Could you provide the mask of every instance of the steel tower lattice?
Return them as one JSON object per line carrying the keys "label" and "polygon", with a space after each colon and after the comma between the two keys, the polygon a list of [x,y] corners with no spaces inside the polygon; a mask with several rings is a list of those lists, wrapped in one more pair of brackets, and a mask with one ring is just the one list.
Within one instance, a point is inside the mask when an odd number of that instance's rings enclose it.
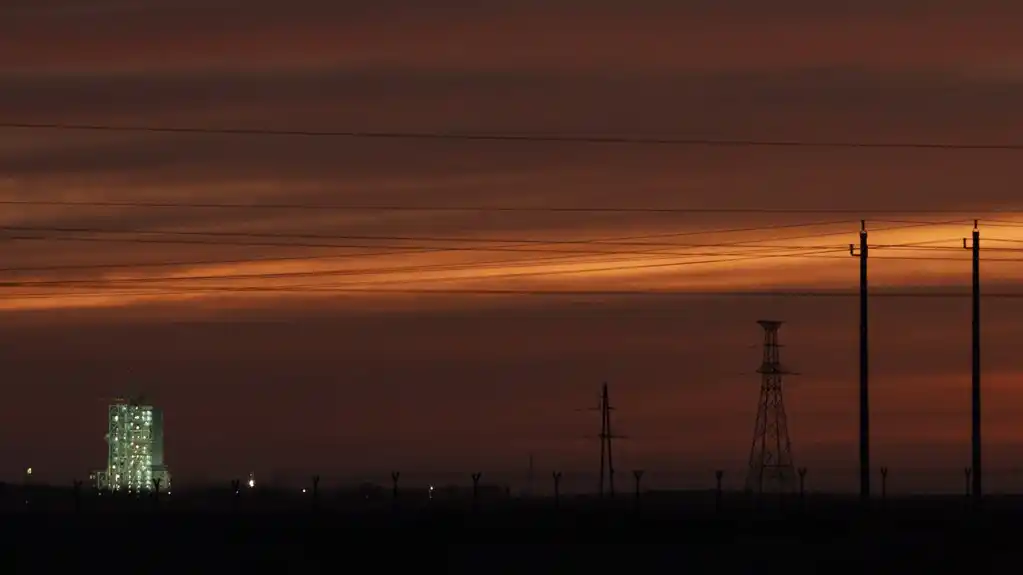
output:
{"label": "steel tower lattice", "polygon": [[781,366],[780,359],[778,333],[782,321],[762,320],[758,322],[764,328],[763,360],[761,367],[756,371],[762,375],[759,404],[749,462],[746,490],[758,492],[790,492],[795,489],[796,477],[783,398],[783,375],[790,373]]}

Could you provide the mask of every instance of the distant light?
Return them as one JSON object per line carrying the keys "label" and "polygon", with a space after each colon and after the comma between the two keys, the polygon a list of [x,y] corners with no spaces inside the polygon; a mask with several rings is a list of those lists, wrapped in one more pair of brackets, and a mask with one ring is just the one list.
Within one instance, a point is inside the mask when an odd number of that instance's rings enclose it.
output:
{"label": "distant light", "polygon": [[306,493],[307,491],[304,487],[302,490],[302,493]]}
{"label": "distant light", "polygon": [[254,480],[255,479],[249,479],[248,484],[249,488],[254,488],[255,483]]}
{"label": "distant light", "polygon": [[32,467],[28,467],[26,472],[28,476],[29,475],[32,475],[33,471]]}

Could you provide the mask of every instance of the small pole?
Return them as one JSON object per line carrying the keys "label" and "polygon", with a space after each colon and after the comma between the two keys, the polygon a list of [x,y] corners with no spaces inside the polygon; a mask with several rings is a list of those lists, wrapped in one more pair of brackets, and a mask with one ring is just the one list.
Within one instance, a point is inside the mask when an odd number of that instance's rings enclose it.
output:
{"label": "small pole", "polygon": [[160,498],[160,487],[162,482],[162,478],[157,477],[152,479],[152,482],[154,486],[154,490],[153,494],[154,504],[158,506]]}
{"label": "small pole", "polygon": [[724,474],[724,470],[718,470],[715,472],[716,482],[715,501],[717,510],[720,511],[722,507],[722,483]]}
{"label": "small pole", "polygon": [[315,474],[312,478],[312,493],[313,499],[312,504],[314,508],[317,508],[319,504],[318,488],[320,481],[320,476]]}
{"label": "small pole", "polygon": [[882,501],[886,504],[887,488],[888,468],[885,466],[881,466],[880,470],[882,482],[881,483],[881,493]]}
{"label": "small pole", "polygon": [[974,227],[972,233],[972,246],[967,246],[967,239],[963,238],[963,247],[972,250],[972,367],[971,390],[971,449],[972,481],[971,490],[975,503],[980,503],[982,496],[982,445],[981,432],[982,428],[981,407],[981,367],[980,298],[980,234],[977,220],[974,220]]}
{"label": "small pole", "polygon": [[869,396],[869,349],[868,326],[868,234],[865,221],[861,221],[859,251],[854,244],[850,244],[850,255],[859,258],[860,270],[859,298],[860,302],[859,349],[859,466],[860,476],[860,497],[863,504],[868,504],[870,496],[870,425]]}
{"label": "small pole", "polygon": [[400,472],[398,471],[391,471],[392,487],[392,499],[397,501],[399,492],[399,486]]}
{"label": "small pole", "polygon": [[77,479],[73,481],[74,496],[76,512],[81,510],[81,493],[82,481]]}
{"label": "small pole", "polygon": [[474,472],[471,477],[472,477],[473,486],[472,497],[473,508],[476,509],[478,505],[478,494],[479,482],[482,476],[482,472]]}
{"label": "small pole", "polygon": [[529,455],[529,462],[527,482],[527,497],[533,497],[534,485],[533,483],[534,479],[534,458],[532,452]]}
{"label": "small pole", "polygon": [[23,477],[23,483],[24,505],[27,507],[31,507],[31,500],[33,499],[31,486],[33,485],[32,477],[33,469],[28,466]]}
{"label": "small pole", "polygon": [[966,496],[970,498],[972,490],[972,485],[971,481],[972,473],[973,471],[971,467],[965,467],[964,471],[966,483]]}
{"label": "small pole", "polygon": [[554,490],[555,506],[560,508],[560,484],[562,477],[562,473],[559,471],[553,471],[552,474],[554,485]]}
{"label": "small pole", "polygon": [[799,494],[801,502],[805,502],[805,480],[807,472],[807,467],[801,467],[796,471],[798,471],[799,481]]}
{"label": "small pole", "polygon": [[639,507],[641,496],[641,481],[644,474],[644,470],[638,469],[633,471],[635,482],[635,503],[637,508]]}

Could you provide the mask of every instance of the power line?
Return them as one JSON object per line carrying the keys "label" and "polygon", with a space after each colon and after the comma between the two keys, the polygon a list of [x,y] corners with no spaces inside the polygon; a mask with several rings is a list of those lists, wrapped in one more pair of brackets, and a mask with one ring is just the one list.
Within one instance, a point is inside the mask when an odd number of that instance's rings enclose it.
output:
{"label": "power line", "polygon": [[1023,227],[1023,222],[1008,220],[986,218],[983,222],[985,226],[1003,227],[1007,227],[1014,228]]}
{"label": "power line", "polygon": [[504,206],[400,205],[290,204],[283,203],[263,204],[175,202],[37,200],[1,199],[0,205],[12,205],[45,207],[150,208],[185,209],[218,209],[328,211],[459,212],[585,213],[648,213],[690,215],[733,214],[790,215],[846,215],[850,216],[879,215],[924,215],[947,214],[967,216],[990,214],[1023,214],[1023,210],[995,208],[974,210],[927,208],[906,209],[902,208],[883,209],[819,208],[658,207],[572,206]]}
{"label": "power line", "polygon": [[[405,273],[426,273],[470,270],[485,270],[489,267],[514,268],[543,266],[557,263],[567,265],[609,264],[617,261],[637,263],[637,259],[632,256],[612,259],[591,259],[556,262],[547,261],[554,258],[535,258],[522,260],[470,262],[451,264],[419,265],[375,268],[357,268],[285,272],[271,272],[232,274],[168,276],[131,278],[37,280],[0,282],[0,286],[48,284],[68,285],[82,283],[118,283],[226,279],[271,279],[300,277],[378,276]],[[707,262],[682,259],[677,255],[662,255],[643,258],[639,262],[665,260],[673,260],[664,266],[698,264]],[[738,261],[763,257],[760,253],[756,255],[729,253],[693,253],[683,257],[715,257],[738,258]],[[454,277],[450,278],[427,278],[408,281],[412,282],[466,279],[473,278]],[[775,254],[775,257],[803,257],[804,253]],[[505,275],[487,275],[477,279],[502,279]],[[588,270],[563,270],[555,273],[583,273]],[[634,266],[616,266],[613,270],[627,270]],[[845,251],[844,249],[825,250],[832,253]],[[731,259],[721,261],[737,261]]]}
{"label": "power line", "polygon": [[193,135],[263,136],[274,137],[335,138],[387,140],[416,140],[591,144],[739,148],[759,147],[782,148],[886,149],[965,151],[1023,151],[1023,144],[1009,143],[966,143],[828,141],[756,139],[723,139],[594,135],[488,133],[379,131],[329,130],[290,130],[259,128],[227,128],[172,126],[50,123],[0,122],[0,128],[98,132],[124,132]]}
{"label": "power line", "polygon": [[[172,290],[59,293],[45,293],[15,294],[16,298],[143,296],[187,295],[197,293],[246,293],[362,294],[453,295],[507,296],[612,297],[636,297],[657,296],[683,298],[848,298],[859,297],[858,292],[848,291],[681,291],[655,290],[540,290],[510,289],[475,289],[355,288],[333,287],[287,287],[248,286],[244,287],[212,286],[191,288],[176,288]],[[870,297],[895,298],[946,299],[971,298],[971,292],[948,292],[876,291]],[[1023,293],[983,293],[985,299],[1023,299]]]}
{"label": "power line", "polygon": [[[750,253],[665,253],[663,249],[650,252],[595,252],[601,255],[626,255],[659,256],[651,259],[669,259],[674,260],[664,263],[606,267],[593,269],[529,272],[524,276],[578,273],[594,273],[608,271],[620,271],[712,263],[720,263],[782,257],[800,257],[841,252],[846,248],[831,248],[827,246],[772,246],[756,245],[757,239],[752,241],[714,244],[689,244],[690,247],[735,247],[749,249],[753,248],[769,250]],[[334,275],[382,275],[388,273],[442,271],[479,268],[481,264],[508,267],[513,264],[529,265],[534,266],[546,260],[566,259],[561,255],[549,258],[531,258],[523,260],[501,260],[489,262],[469,262],[461,264],[442,264],[430,266],[408,266],[393,268],[373,268],[251,274],[241,274],[205,276],[174,276],[96,280],[40,280],[33,282],[6,282],[6,286],[43,285],[70,285],[83,283],[176,281],[220,279],[262,279],[292,277],[324,277]],[[500,279],[504,277],[523,277],[523,273],[507,275],[491,275],[479,279]],[[915,242],[917,243],[886,246],[894,248],[918,246],[933,242]],[[453,278],[433,278],[418,281],[450,281],[467,278],[457,277]],[[704,260],[692,260],[693,257],[710,257],[718,259]],[[31,268],[9,268],[5,271],[24,271]],[[579,265],[590,262],[565,262],[569,265]],[[591,263],[610,263],[606,258]],[[810,234],[810,236],[825,236],[834,234]],[[896,226],[896,230],[909,226]],[[133,240],[136,238],[120,238],[124,240]],[[629,258],[634,264],[636,258]],[[683,261],[678,258],[691,258]],[[87,240],[92,238],[73,238]]]}
{"label": "power line", "polygon": [[[602,245],[612,247],[676,248],[683,247],[730,247],[744,242],[724,244],[687,244],[585,239],[575,240],[529,238],[487,238],[420,236],[374,235],[308,234],[252,232],[193,231],[165,230],[78,228],[51,228],[8,226],[0,226],[0,231],[27,232],[152,235],[189,236],[224,238],[256,238],[279,239],[368,241],[491,244],[512,244],[553,246],[568,245]],[[407,249],[434,249],[433,247],[413,246],[398,246]],[[342,245],[337,247],[372,248],[381,246]],[[443,247],[452,250],[466,249],[466,246]],[[666,234],[658,237],[668,237],[676,234]],[[63,239],[56,235],[48,239]],[[512,246],[497,246],[498,250]],[[772,248],[778,246],[762,246],[766,248]],[[482,247],[473,249],[490,250]],[[600,253],[617,253],[615,252],[596,252]],[[318,244],[314,247],[325,247]]]}
{"label": "power line", "polygon": [[[806,249],[796,246],[770,246],[762,243],[771,239],[750,240],[734,242],[670,244],[638,243],[629,245],[652,248],[648,250],[625,250],[563,249],[552,250],[537,246],[529,247],[528,242],[551,245],[558,244],[559,240],[510,239],[498,240],[509,245],[485,246],[448,246],[440,247],[413,245],[381,245],[299,242],[261,241],[248,241],[224,239],[234,237],[243,237],[276,239],[312,237],[305,235],[214,232],[136,230],[114,230],[98,228],[57,228],[0,226],[0,231],[38,232],[51,234],[44,236],[10,235],[0,236],[0,239],[27,241],[64,241],[153,244],[237,246],[288,248],[348,249],[368,249],[389,248],[401,251],[365,255],[392,255],[446,252],[508,252],[619,255],[645,255],[653,253],[671,255],[664,250],[671,249],[754,247],[764,249]],[[119,235],[210,236],[219,238],[181,239],[134,237],[94,237],[54,235],[70,232]],[[954,222],[914,222],[880,228],[875,231],[896,230],[949,224]],[[773,239],[777,241],[843,236],[851,233],[843,231],[799,235]],[[319,235],[315,238],[341,240],[356,238],[383,241],[394,241],[394,237],[371,236]],[[404,240],[423,241],[460,241],[464,242],[487,241],[468,238],[436,238],[417,236],[405,236]],[[578,240],[564,243],[574,243],[615,246],[612,240]],[[654,236],[632,236],[631,240],[647,237],[670,237],[673,233]],[[686,253],[677,253],[681,256],[691,255]],[[801,225],[825,225],[816,223]],[[690,235],[683,232],[677,236]]]}
{"label": "power line", "polygon": [[[576,245],[581,244],[615,246],[678,248],[707,247],[733,247],[751,244],[761,244],[765,241],[786,241],[800,239],[847,236],[849,231],[817,233],[795,236],[755,239],[724,243],[709,243],[693,244],[638,242],[629,240],[651,239],[746,232],[769,231],[784,229],[837,225],[852,222],[852,220],[712,230],[707,230],[572,240],[528,238],[502,238],[364,235],[205,231],[175,230],[116,229],[85,227],[0,226],[0,232],[33,232],[53,234],[79,233],[120,235],[122,234],[230,238],[346,240],[377,241],[405,241],[451,243],[500,243],[509,245],[497,247],[524,247],[532,244],[547,245]],[[186,241],[145,238],[84,238],[83,241],[121,241],[151,243],[166,243],[242,245],[251,245],[263,247],[297,247],[369,249],[383,247],[401,247],[412,250],[419,249],[445,251],[470,248],[466,246],[436,247],[428,246],[396,246],[302,243],[257,243],[204,240]],[[896,221],[899,225],[875,228],[871,231],[889,231],[964,223],[966,219],[936,222],[910,222]],[[80,237],[51,235],[43,237],[7,235],[0,238],[20,240],[68,240],[79,241]],[[492,248],[472,247],[476,251],[488,251]],[[786,248],[792,246],[762,246],[766,248]],[[874,220],[884,223],[889,220]]]}
{"label": "power line", "polygon": [[[651,263],[628,266],[610,266],[577,270],[555,270],[501,274],[472,278],[459,277],[415,279],[397,283],[418,283],[436,281],[447,281],[491,279],[506,279],[555,275],[568,275],[676,267],[705,264],[726,263],[763,259],[791,257],[799,257],[810,254],[837,253],[847,251],[843,248],[823,249],[792,253],[759,253],[751,255],[737,255],[733,254],[729,257],[721,257],[727,254],[703,254],[714,259],[673,261],[660,263]],[[318,270],[299,272],[274,272],[247,274],[224,274],[201,276],[175,276],[132,278],[113,278],[98,280],[36,280],[0,282],[0,287],[23,287],[41,285],[87,285],[121,283],[151,283],[156,282],[255,279],[274,279],[304,277],[325,277],[351,275],[375,275],[372,271],[354,273],[350,270]],[[361,282],[354,285],[368,285],[374,282]],[[691,257],[698,254],[687,254]]]}
{"label": "power line", "polygon": [[[714,264],[780,258],[829,257],[840,258],[826,255],[847,251],[842,249],[818,249],[795,253],[789,252],[779,253],[733,254],[729,257],[722,257],[730,254],[705,254],[716,259],[689,259],[678,261],[678,257],[672,257],[673,261],[661,263],[636,263],[632,265],[622,265],[572,270],[542,270],[527,272],[492,274],[474,277],[463,276],[398,280],[376,280],[348,282],[338,287],[359,286],[418,284],[451,281],[477,281],[517,279],[527,277],[557,276],[682,267],[693,265]],[[391,269],[352,269],[262,273],[170,276],[131,278],[113,278],[94,280],[85,279],[35,280],[1,282],[0,287],[72,286],[91,286],[117,284],[138,284],[195,281],[280,279],[297,278],[321,278],[347,276],[375,276],[397,273]],[[948,261],[965,261],[961,258],[917,257],[879,257],[878,259]],[[397,270],[406,272],[455,271],[450,269],[417,270],[412,266]],[[468,263],[463,269],[480,268]],[[1019,259],[992,261],[1023,261]],[[690,254],[694,257],[702,254]]]}
{"label": "power line", "polygon": [[[92,264],[72,264],[45,266],[0,268],[0,272],[37,272],[41,271],[86,270],[147,267],[178,267],[224,265],[252,263],[266,263],[314,260],[343,259],[397,255],[418,253],[414,250],[396,250],[392,251],[335,254],[243,258],[237,259],[185,260],[154,262]],[[773,231],[787,229],[824,226],[848,223],[853,220],[833,221],[718,229],[639,235],[589,238],[581,241],[595,243],[615,241],[708,235],[718,235],[751,232]],[[493,264],[504,264],[516,262],[531,262],[542,260],[564,259],[561,255],[547,258],[531,258],[523,260],[495,260]],[[793,237],[772,238],[786,241],[792,239],[805,239],[809,236],[797,236]],[[824,237],[837,234],[812,234],[808,237]],[[34,231],[47,231],[47,228],[30,228]],[[435,252],[444,252],[445,248],[438,248]],[[749,240],[742,243],[753,243],[759,240]]]}
{"label": "power line", "polygon": [[[613,262],[606,258],[591,262],[569,261],[565,265],[604,264],[604,267],[580,269],[538,270],[521,273],[499,273],[467,278],[463,276],[432,278],[419,278],[396,283],[412,283],[417,284],[442,281],[481,281],[557,275],[568,275],[676,267],[789,257],[819,257],[845,251],[845,247],[831,248],[824,246],[779,246],[767,251],[739,253],[686,253],[682,254],[642,253],[647,257],[637,262],[635,256],[625,259],[630,265],[605,265]],[[548,258],[530,258],[523,260],[506,260],[382,268],[373,268],[232,274],[165,276],[134,278],[74,279],[11,281],[0,284],[6,287],[101,285],[121,283],[135,284],[192,281],[303,278],[320,278],[346,276],[378,276],[396,273],[421,273],[480,269],[487,264],[504,268],[542,265],[547,260],[563,259],[575,257],[560,255]],[[349,283],[345,285],[395,285],[396,280],[383,280]],[[718,246],[730,245],[747,249],[768,247],[737,242],[732,244],[714,244]],[[911,248],[933,242],[917,242],[909,244],[881,246],[895,248]],[[601,255],[626,255],[630,252],[600,252]],[[648,263],[652,259],[669,259],[664,263]],[[713,259],[693,259],[706,256]],[[5,271],[19,271],[16,267]]]}
{"label": "power line", "polygon": [[[692,254],[680,252],[665,252],[669,247],[661,247],[650,250],[625,250],[561,249],[554,250],[541,247],[475,246],[446,246],[442,248],[435,248],[427,246],[407,245],[387,246],[358,244],[238,241],[221,241],[155,238],[121,237],[110,238],[75,236],[6,236],[1,239],[25,241],[65,241],[111,243],[154,244],[224,246],[273,247],[348,249],[399,248],[409,254],[420,253],[451,252],[501,252],[524,253],[546,253],[596,255],[642,255],[655,254],[685,256]],[[746,246],[736,243],[721,243],[719,244],[678,244],[671,247],[682,249],[699,248],[754,247],[765,249],[804,249],[797,246]]]}
{"label": "power line", "polygon": [[[506,279],[524,277],[626,271],[642,269],[679,267],[691,265],[723,263],[771,258],[798,257],[835,257],[828,254],[845,251],[846,247],[831,249],[826,246],[777,246],[749,245],[771,240],[767,239],[717,244],[688,244],[695,247],[729,247],[768,249],[772,252],[759,251],[751,253],[691,253],[667,254],[660,252],[640,253],[674,260],[663,263],[637,263],[633,257],[627,260],[636,265],[623,265],[575,270],[544,270],[521,273],[492,274],[476,277],[458,277],[424,278],[401,281],[390,280],[358,282],[348,282],[339,286],[279,286],[271,289],[300,290],[310,288],[336,290],[352,286],[397,285],[404,283],[420,284],[426,282],[468,280],[473,281]],[[27,287],[51,285],[69,287],[78,285],[97,286],[121,283],[135,284],[144,283],[245,279],[318,278],[337,276],[376,276],[398,272],[447,271],[453,269],[479,269],[481,262],[470,262],[463,264],[443,264],[431,266],[411,266],[377,269],[372,268],[248,274],[224,274],[200,276],[180,276],[86,280],[57,280],[15,281],[4,283],[5,287]],[[947,240],[932,240],[907,244],[882,245],[877,247],[899,249],[960,249],[923,245]],[[899,229],[932,225],[943,225],[955,222],[914,222],[880,229]],[[894,257],[881,257],[881,259],[910,259],[940,261],[959,261],[959,258],[923,257]],[[810,234],[795,237],[817,237],[835,235],[843,235],[848,232]],[[831,225],[831,222],[815,222],[806,224],[793,224],[788,227],[804,227],[818,225]],[[531,258],[519,261],[524,265],[536,265],[545,258]],[[516,260],[501,260],[488,263],[498,266],[507,266]],[[631,252],[596,252],[602,255],[629,255]],[[204,289],[235,290],[233,286],[212,286]],[[141,233],[137,230],[119,230],[125,233]],[[117,238],[121,241],[133,241],[139,238]],[[702,233],[726,232],[731,230],[713,230]],[[703,256],[715,258],[707,260],[692,259]],[[1000,258],[992,261],[1016,261],[1006,258]],[[588,262],[567,262],[569,266]],[[605,259],[591,263],[611,263]],[[748,227],[731,231],[749,231]],[[18,271],[18,268],[9,268],[3,271]],[[103,233],[111,233],[111,230],[96,230]],[[761,229],[775,229],[771,225]],[[556,256],[549,259],[562,258],[567,256]],[[295,244],[282,244],[292,248]],[[217,245],[223,242],[209,242]],[[1007,251],[1021,251],[1016,248]],[[157,233],[176,233],[172,232],[152,232]],[[179,265],[184,262],[172,262]],[[594,242],[603,241],[595,238]],[[579,240],[583,243],[590,240]],[[678,258],[689,258],[682,261]],[[667,234],[657,234],[662,237]],[[795,239],[791,237],[782,240]]]}

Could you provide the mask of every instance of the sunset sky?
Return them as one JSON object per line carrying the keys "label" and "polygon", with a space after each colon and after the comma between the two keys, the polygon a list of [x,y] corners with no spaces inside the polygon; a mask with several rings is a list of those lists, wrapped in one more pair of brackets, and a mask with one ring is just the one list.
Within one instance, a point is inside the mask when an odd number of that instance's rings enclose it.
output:
{"label": "sunset sky", "polygon": [[[599,418],[578,409],[595,406],[601,381],[609,381],[621,433],[619,471],[644,468],[651,484],[710,487],[715,469],[726,469],[726,484],[741,485],[756,411],[762,319],[785,319],[783,359],[797,370],[786,395],[794,453],[815,488],[856,488],[858,266],[847,250],[864,218],[878,249],[870,271],[877,290],[968,293],[971,264],[961,241],[980,217],[988,291],[1023,294],[1023,201],[1019,151],[714,147],[97,132],[0,128],[0,201],[54,201],[54,205],[0,205],[2,252],[0,346],[7,393],[0,405],[0,477],[18,478],[28,465],[43,479],[67,482],[105,464],[105,403],[118,395],[144,393],[166,411],[168,465],[180,483],[240,476],[362,478],[386,482],[393,468],[415,477],[465,482],[473,470],[521,485],[531,453],[541,482],[559,468],[582,488],[596,482]],[[498,0],[484,3],[465,0],[249,0],[8,0],[0,10],[0,122],[330,131],[511,133],[711,139],[1015,144],[1023,141],[1023,3],[993,0],[866,0],[842,7],[804,0]],[[893,489],[960,489],[969,459],[969,299],[880,297],[871,302],[874,466],[888,465]],[[991,298],[983,302],[986,480],[992,490],[1023,488],[1020,364],[1023,299]],[[337,208],[357,205],[441,207],[725,208],[845,211],[841,213],[366,211]],[[842,297],[738,296],[733,292],[824,291],[850,294]],[[74,206],[74,202],[163,204],[159,207]],[[200,208],[193,204],[257,204],[263,208]]]}

